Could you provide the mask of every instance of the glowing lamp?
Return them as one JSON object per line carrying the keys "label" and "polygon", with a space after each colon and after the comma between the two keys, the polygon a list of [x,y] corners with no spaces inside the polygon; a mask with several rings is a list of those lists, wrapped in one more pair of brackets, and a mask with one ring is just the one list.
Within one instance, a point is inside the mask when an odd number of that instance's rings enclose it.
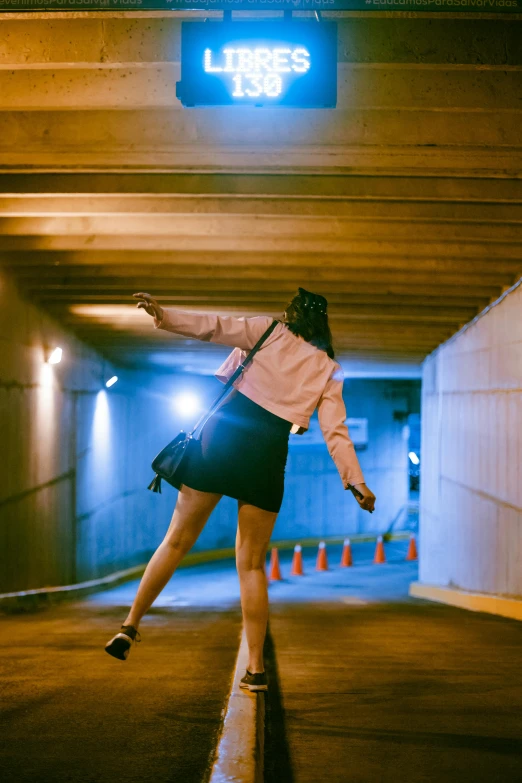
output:
{"label": "glowing lamp", "polygon": [[188,417],[196,413],[200,408],[200,402],[196,395],[190,392],[183,392],[175,397],[174,402],[175,407],[178,413],[184,417]]}
{"label": "glowing lamp", "polygon": [[411,451],[408,455],[410,460],[414,465],[418,465],[420,462],[419,458],[415,452]]}
{"label": "glowing lamp", "polygon": [[106,384],[105,384],[107,388],[109,388],[115,384],[118,380],[118,377],[114,375],[108,380],[107,380]]}
{"label": "glowing lamp", "polygon": [[61,361],[63,352],[61,347],[55,347],[49,354],[47,361],[48,364],[57,364]]}

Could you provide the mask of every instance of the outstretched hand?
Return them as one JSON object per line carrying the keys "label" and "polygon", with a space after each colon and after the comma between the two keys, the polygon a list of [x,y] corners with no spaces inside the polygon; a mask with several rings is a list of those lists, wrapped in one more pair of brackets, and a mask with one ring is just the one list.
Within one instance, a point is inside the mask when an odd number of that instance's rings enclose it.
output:
{"label": "outstretched hand", "polygon": [[375,509],[375,503],[376,497],[366,484],[363,483],[349,486],[361,508],[370,512],[372,514]]}
{"label": "outstretched hand", "polygon": [[156,318],[157,320],[161,321],[163,317],[163,310],[156,300],[148,293],[139,292],[132,295],[138,300],[137,308],[143,308],[147,313],[149,315]]}

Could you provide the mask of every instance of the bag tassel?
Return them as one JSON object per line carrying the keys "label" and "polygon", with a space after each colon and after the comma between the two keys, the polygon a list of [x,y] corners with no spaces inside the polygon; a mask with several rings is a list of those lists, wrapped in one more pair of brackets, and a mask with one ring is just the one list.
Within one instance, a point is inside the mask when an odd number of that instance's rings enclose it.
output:
{"label": "bag tassel", "polygon": [[148,489],[152,491],[153,492],[162,494],[161,493],[161,478],[157,473],[154,478],[148,487]]}

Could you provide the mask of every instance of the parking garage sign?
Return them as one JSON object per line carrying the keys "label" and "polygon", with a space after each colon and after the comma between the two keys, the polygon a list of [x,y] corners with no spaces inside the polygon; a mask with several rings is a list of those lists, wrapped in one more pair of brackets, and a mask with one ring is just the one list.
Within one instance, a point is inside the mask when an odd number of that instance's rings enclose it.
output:
{"label": "parking garage sign", "polygon": [[262,106],[312,108],[335,106],[337,93],[337,25],[332,22],[286,22],[276,23],[272,22],[187,22],[182,24],[181,39],[181,80],[177,85],[177,96],[184,106]]}

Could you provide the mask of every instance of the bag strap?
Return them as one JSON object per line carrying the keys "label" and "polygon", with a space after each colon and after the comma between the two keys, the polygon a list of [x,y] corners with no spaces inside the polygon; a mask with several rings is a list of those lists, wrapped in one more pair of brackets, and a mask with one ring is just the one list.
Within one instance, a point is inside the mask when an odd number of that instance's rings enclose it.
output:
{"label": "bag strap", "polygon": [[219,396],[214,402],[210,408],[200,419],[188,435],[188,437],[194,437],[194,433],[199,429],[201,429],[216,411],[219,406],[228,393],[235,382],[241,375],[266,340],[280,322],[279,320],[274,320],[267,329],[243,361],[228,380]]}

